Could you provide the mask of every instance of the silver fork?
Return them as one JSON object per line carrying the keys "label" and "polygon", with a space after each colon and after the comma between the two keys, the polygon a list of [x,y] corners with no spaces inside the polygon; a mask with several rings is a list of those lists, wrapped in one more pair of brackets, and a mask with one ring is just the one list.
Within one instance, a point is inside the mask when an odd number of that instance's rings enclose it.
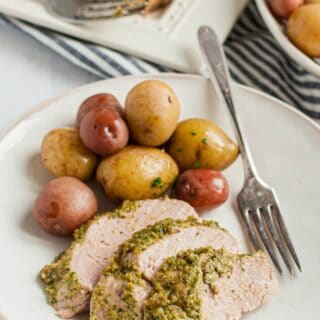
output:
{"label": "silver fork", "polygon": [[44,0],[44,4],[47,8],[50,13],[71,22],[78,22],[91,20],[113,18],[121,16],[126,16],[137,12],[143,10],[146,6],[149,0]]}
{"label": "silver fork", "polygon": [[251,154],[249,147],[241,130],[232,97],[228,70],[226,64],[223,50],[214,31],[210,27],[204,26],[199,29],[198,36],[202,52],[209,68],[210,77],[214,85],[219,87],[229,110],[233,121],[238,142],[244,166],[245,180],[244,186],[238,195],[237,199],[239,210],[248,234],[250,240],[255,250],[261,250],[263,243],[274,265],[282,276],[282,269],[280,265],[275,247],[277,247],[290,273],[293,274],[294,270],[292,263],[292,258],[301,272],[301,266],[298,257],[291,240],[279,208],[279,203],[275,191],[266,184],[258,175]]}

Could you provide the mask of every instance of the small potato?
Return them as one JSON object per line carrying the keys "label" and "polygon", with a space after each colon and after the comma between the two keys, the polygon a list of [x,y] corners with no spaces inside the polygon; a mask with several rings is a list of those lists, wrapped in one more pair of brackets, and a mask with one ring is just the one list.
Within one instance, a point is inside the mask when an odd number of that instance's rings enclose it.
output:
{"label": "small potato", "polygon": [[84,181],[90,179],[93,174],[97,164],[97,156],[94,154],[85,147],[80,138],[78,131],[72,128],[62,128],[60,129],[55,129],[49,132],[44,138],[41,149],[41,157],[44,164],[49,171],[56,177],[67,176],[72,176]]}
{"label": "small potato", "polygon": [[195,168],[204,168],[221,171],[231,165],[237,158],[239,151],[237,146],[226,134],[222,129],[209,120],[205,119],[190,119],[180,122],[168,146],[168,152],[176,161],[182,171]]}
{"label": "small potato", "polygon": [[43,189],[36,200],[33,210],[34,219],[38,222],[43,229],[53,234],[66,236],[72,234],[74,230],[90,219],[97,211],[97,200],[92,190],[86,185],[79,180],[71,177],[60,177],[49,182]]}
{"label": "small potato", "polygon": [[172,158],[166,153],[156,148],[151,148],[139,146],[129,146],[118,153],[103,160],[100,164],[97,171],[97,179],[102,185],[107,196],[111,201],[118,202],[125,200],[138,200],[152,198],[156,198],[162,195],[167,191],[174,181],[178,174],[178,167]]}
{"label": "small potato", "polygon": [[288,36],[293,43],[301,50],[306,54],[311,57],[320,57],[320,4],[310,4],[301,7],[293,12],[288,21],[287,26],[287,32]]}
{"label": "small potato", "polygon": [[276,17],[285,19],[289,18],[290,14],[295,10],[304,4],[304,0],[269,0],[267,1],[272,12]]}
{"label": "small potato", "polygon": [[123,116],[123,111],[120,103],[117,99],[116,97],[111,94],[107,93],[101,93],[88,97],[80,106],[77,114],[76,123],[76,127],[80,129],[80,125],[83,118],[88,112],[96,108],[100,107],[104,107],[109,108],[118,112],[120,116]]}
{"label": "small potato", "polygon": [[127,144],[129,139],[129,131],[127,125],[117,112],[109,108],[100,107],[92,110],[85,115],[81,122],[80,129],[80,136],[82,141],[87,148],[93,152],[104,156],[113,154],[124,148]]}
{"label": "small potato", "polygon": [[175,187],[175,194],[178,199],[182,200],[187,202],[194,207],[201,210],[206,209],[217,206],[223,203],[227,200],[229,192],[229,188],[228,183],[225,177],[219,172],[208,169],[192,169],[184,172],[179,178]]}
{"label": "small potato", "polygon": [[125,115],[130,131],[132,138],[139,144],[147,146],[159,146],[165,143],[170,137],[176,128],[180,113],[180,104],[176,95],[172,88],[163,82],[155,80],[149,80],[140,83],[131,90],[126,98],[125,107]]}
{"label": "small potato", "polygon": [[320,4],[320,0],[305,0],[305,4]]}

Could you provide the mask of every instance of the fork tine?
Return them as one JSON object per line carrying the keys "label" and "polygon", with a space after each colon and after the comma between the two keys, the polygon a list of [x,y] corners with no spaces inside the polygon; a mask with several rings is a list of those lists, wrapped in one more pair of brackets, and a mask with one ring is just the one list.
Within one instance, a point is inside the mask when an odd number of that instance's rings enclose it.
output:
{"label": "fork tine", "polygon": [[279,237],[278,232],[274,224],[274,222],[272,218],[272,214],[270,206],[268,206],[264,211],[263,215],[262,215],[274,240],[279,251],[290,273],[293,274],[293,270],[288,253],[283,243]]}
{"label": "fork tine", "polygon": [[256,211],[252,212],[251,216],[256,226],[258,232],[268,252],[273,263],[280,274],[281,276],[283,273],[280,264],[273,247],[272,242],[269,237],[261,220],[261,213],[259,208],[257,208]]}
{"label": "fork tine", "polygon": [[302,272],[302,270],[300,262],[297,254],[295,250],[286,227],[278,205],[277,201],[276,199],[274,205],[272,205],[273,212],[275,216],[273,220],[277,221],[278,225],[287,244],[289,250],[300,272]]}
{"label": "fork tine", "polygon": [[253,228],[250,221],[249,216],[249,211],[247,210],[243,212],[240,208],[240,210],[241,214],[246,227],[249,238],[254,247],[256,251],[262,250],[260,243],[256,236]]}

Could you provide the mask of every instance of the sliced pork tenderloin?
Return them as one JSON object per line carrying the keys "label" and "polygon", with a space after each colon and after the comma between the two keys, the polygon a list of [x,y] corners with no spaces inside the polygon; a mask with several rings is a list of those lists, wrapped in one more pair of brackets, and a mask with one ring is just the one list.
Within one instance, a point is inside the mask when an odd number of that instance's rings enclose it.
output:
{"label": "sliced pork tenderloin", "polygon": [[53,305],[59,316],[63,318],[68,318],[72,317],[78,313],[88,309],[91,293],[95,286],[103,270],[108,263],[110,259],[114,256],[120,245],[131,237],[133,233],[166,218],[185,219],[189,217],[199,218],[193,208],[183,201],[164,199],[157,199],[155,200],[146,200],[133,202],[127,201],[118,209],[114,211],[98,215],[88,223],[77,230],[74,235],[74,240],[70,247],[51,264],[44,267],[40,273],[40,277],[45,285],[49,303]]}
{"label": "sliced pork tenderloin", "polygon": [[192,319],[197,320],[239,320],[244,313],[255,309],[267,301],[277,291],[278,283],[272,266],[265,255],[261,252],[251,255],[233,255],[223,250],[217,250],[209,247],[194,251],[189,250],[167,260],[158,271],[152,281],[153,290],[144,304],[144,320]]}
{"label": "sliced pork tenderloin", "polygon": [[[216,223],[209,221],[202,221],[191,217],[186,220],[179,220],[167,219],[134,234],[131,239],[126,242],[120,247],[119,251],[112,264],[107,267],[100,279],[93,293],[91,300],[90,320],[113,320],[128,319],[133,320],[142,319],[142,313],[143,301],[140,296],[147,296],[150,288],[149,283],[160,266],[168,257],[175,256],[181,251],[209,246],[219,249],[223,248],[234,253],[238,253],[239,249],[236,240],[225,230],[219,227]],[[113,290],[114,285],[122,290]]]}

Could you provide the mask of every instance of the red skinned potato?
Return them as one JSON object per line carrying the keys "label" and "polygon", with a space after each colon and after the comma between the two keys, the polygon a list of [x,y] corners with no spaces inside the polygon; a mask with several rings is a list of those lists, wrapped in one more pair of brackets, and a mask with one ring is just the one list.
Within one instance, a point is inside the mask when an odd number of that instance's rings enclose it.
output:
{"label": "red skinned potato", "polygon": [[176,184],[175,189],[175,194],[178,199],[183,200],[187,202],[194,207],[201,210],[216,206],[221,204],[227,200],[229,192],[229,188],[228,183],[224,176],[219,172],[213,170],[207,169],[192,169],[184,172],[179,178]]}
{"label": "red skinned potato", "polygon": [[78,179],[71,177],[61,177],[51,181],[43,188],[36,201],[33,208],[33,214],[34,218],[44,230],[56,235],[67,236],[72,234],[74,230],[90,219],[97,211],[98,207],[95,195],[89,187]]}
{"label": "red skinned potato", "polygon": [[80,136],[82,141],[87,148],[93,152],[104,156],[111,155],[121,150],[127,145],[129,137],[129,131],[127,125],[117,112],[109,108],[100,107],[92,110],[85,115],[81,122],[80,129]]}
{"label": "red skinned potato", "polygon": [[118,112],[120,116],[123,116],[123,111],[120,103],[114,95],[107,93],[102,93],[91,96],[84,101],[82,103],[79,108],[77,115],[76,122],[76,127],[79,128],[82,120],[85,115],[90,111],[96,108],[101,107],[105,107],[109,108]]}
{"label": "red skinned potato", "polygon": [[289,17],[293,11],[304,4],[304,0],[267,0],[269,6],[272,12],[277,18],[281,18],[285,19],[289,18]]}

